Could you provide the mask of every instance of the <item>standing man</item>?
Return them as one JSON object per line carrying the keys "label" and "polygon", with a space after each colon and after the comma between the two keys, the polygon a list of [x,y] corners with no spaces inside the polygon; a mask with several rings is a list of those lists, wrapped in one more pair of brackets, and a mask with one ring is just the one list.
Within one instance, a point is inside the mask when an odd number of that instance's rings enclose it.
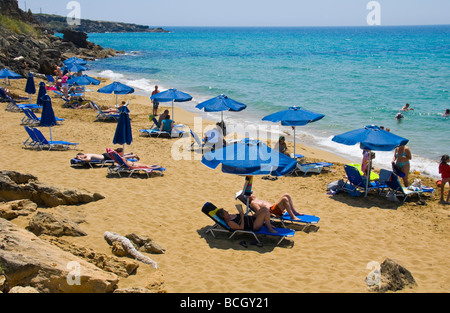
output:
{"label": "standing man", "polygon": [[[159,102],[154,99],[153,100],[153,116],[157,116],[158,110]],[[153,92],[152,91],[152,96],[161,92],[158,89],[158,87],[159,86],[155,85],[155,88]]]}

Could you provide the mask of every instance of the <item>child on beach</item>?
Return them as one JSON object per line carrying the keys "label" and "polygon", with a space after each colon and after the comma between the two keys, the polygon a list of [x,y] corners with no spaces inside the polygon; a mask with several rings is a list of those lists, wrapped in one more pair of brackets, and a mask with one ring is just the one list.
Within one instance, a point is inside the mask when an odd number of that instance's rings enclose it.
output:
{"label": "child on beach", "polygon": [[439,167],[439,172],[441,175],[442,180],[441,181],[441,191],[440,202],[446,204],[450,204],[450,191],[448,192],[446,201],[444,203],[444,192],[446,183],[449,183],[450,186],[450,166],[448,163],[450,159],[449,155],[443,155],[440,162]]}

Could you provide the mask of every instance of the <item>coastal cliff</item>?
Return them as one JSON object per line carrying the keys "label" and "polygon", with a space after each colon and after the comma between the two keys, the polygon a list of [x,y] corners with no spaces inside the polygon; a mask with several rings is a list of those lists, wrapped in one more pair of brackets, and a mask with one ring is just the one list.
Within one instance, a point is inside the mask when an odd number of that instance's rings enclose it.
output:
{"label": "coastal cliff", "polygon": [[[150,28],[149,26],[126,23],[105,21],[97,21],[86,19],[80,19],[80,25],[76,25],[70,26],[70,30],[88,33],[98,33],[115,32],[119,33],[126,32],[170,32],[161,28]],[[48,29],[56,33],[61,33],[64,29],[68,27],[66,17],[62,16],[45,14],[34,14],[33,16],[35,20]]]}
{"label": "coastal cliff", "polygon": [[34,17],[31,11],[25,12],[20,9],[16,0],[0,0],[0,68],[7,67],[17,73],[25,77],[31,72],[46,74],[54,74],[53,70],[56,65],[60,66],[64,60],[72,56],[78,56],[91,60],[97,58],[104,58],[116,55],[121,52],[111,49],[106,49],[86,40],[88,36],[84,33],[66,29],[63,39],[53,35],[52,31],[41,25]]}

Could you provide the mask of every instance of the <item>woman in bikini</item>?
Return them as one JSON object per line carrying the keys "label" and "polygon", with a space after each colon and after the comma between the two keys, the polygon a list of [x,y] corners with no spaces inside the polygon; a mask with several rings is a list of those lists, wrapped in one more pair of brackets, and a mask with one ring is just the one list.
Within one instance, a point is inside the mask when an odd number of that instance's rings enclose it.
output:
{"label": "woman in bikini", "polygon": [[234,230],[252,230],[257,231],[265,224],[269,232],[274,233],[278,233],[273,227],[270,222],[270,212],[266,209],[262,209],[251,216],[245,215],[241,207],[237,206],[239,214],[229,214],[226,210],[222,209],[217,210],[216,215],[221,219],[226,222],[229,227]]}
{"label": "woman in bikini", "polygon": [[412,158],[411,152],[408,146],[402,145],[403,146],[398,146],[394,151],[394,157],[392,161],[393,165],[395,163],[401,170],[404,174],[405,174],[403,178],[404,186],[408,188],[409,184],[408,177],[410,169],[410,161]]}

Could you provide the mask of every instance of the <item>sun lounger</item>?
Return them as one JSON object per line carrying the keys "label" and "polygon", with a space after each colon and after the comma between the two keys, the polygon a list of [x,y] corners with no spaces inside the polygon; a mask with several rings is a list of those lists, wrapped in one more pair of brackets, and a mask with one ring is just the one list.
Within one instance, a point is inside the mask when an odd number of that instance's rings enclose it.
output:
{"label": "sun lounger", "polygon": [[41,150],[44,149],[48,149],[49,151],[54,148],[57,149],[68,150],[71,146],[74,150],[77,147],[78,143],[76,143],[65,141],[48,141],[42,133],[38,128],[31,128],[32,130],[35,134],[38,140],[38,144],[37,145]]}
{"label": "sun lounger", "polygon": [[[357,168],[361,176],[364,176],[364,174],[361,170],[361,164],[357,163],[350,163],[349,166],[353,166],[353,167]],[[370,180],[373,181],[378,181],[379,179],[379,174],[376,173],[372,171],[370,173]]]}
{"label": "sun lounger", "polygon": [[139,167],[131,167],[127,165],[127,164],[117,152],[108,148],[107,147],[107,152],[117,165],[112,165],[108,167],[108,173],[112,174],[116,174],[122,177],[122,173],[127,174],[130,178],[133,174],[144,173],[148,178],[153,172],[158,173],[162,176],[165,168],[156,169]]}
{"label": "sun lounger", "polygon": [[365,177],[361,175],[358,169],[354,167],[349,165],[345,165],[344,168],[347,176],[347,180],[342,189],[352,194],[359,195],[361,191],[366,193],[371,190],[375,190],[381,192],[379,191],[387,187],[384,183],[382,184],[378,181],[371,181],[367,186],[367,181]]}
{"label": "sun lounger", "polygon": [[[30,109],[26,108],[22,108],[22,110],[26,117],[22,118],[22,124],[32,125],[35,126],[39,124],[40,122],[40,117],[37,117],[34,112]],[[63,121],[66,119],[55,117],[56,121],[59,122]]]}
{"label": "sun lounger", "polygon": [[118,113],[109,113],[103,112],[100,108],[95,102],[91,101],[92,104],[97,111],[97,113],[96,120],[105,121],[109,121],[113,120],[114,121],[118,121],[120,114]]}
{"label": "sun lounger", "polygon": [[392,196],[396,198],[400,196],[400,197],[404,197],[403,198],[402,202],[405,202],[408,197],[412,195],[416,195],[419,197],[425,193],[429,193],[431,196],[434,192],[433,187],[423,186],[420,188],[411,186],[407,188],[402,186],[398,176],[391,172],[390,179],[386,181],[386,184],[389,189],[387,196],[388,197]]}
{"label": "sun lounger", "polygon": [[178,124],[173,126],[172,132],[164,131],[162,131],[158,128],[141,129],[139,130],[141,134],[141,135],[149,137],[173,138],[179,138],[183,136],[185,132],[185,131],[178,129],[186,126],[183,124]]}
{"label": "sun lounger", "polygon": [[[281,216],[272,216],[272,218],[278,221],[286,228],[286,226],[285,222],[291,223],[312,224],[316,224],[320,221],[320,217],[317,216],[304,214],[295,216],[301,220],[296,220],[291,218],[288,212],[287,211]],[[234,198],[240,200],[243,204],[247,206],[248,211],[253,211],[248,202],[249,195],[244,194],[243,190],[245,190],[245,187],[244,189],[237,192]]]}
{"label": "sun lounger", "polygon": [[264,235],[269,236],[280,237],[280,238],[276,245],[278,245],[283,239],[294,236],[295,231],[290,229],[284,228],[274,228],[278,233],[272,233],[268,231],[267,227],[263,226],[260,230],[256,231],[250,230],[234,230],[230,228],[227,224],[216,215],[218,208],[213,204],[207,201],[202,208],[202,212],[205,214],[215,222],[215,224],[207,229],[205,232],[206,233],[210,232],[215,238],[215,232],[223,232],[231,235],[227,238],[230,239],[235,235],[238,234],[249,234],[253,236],[259,244],[261,242],[257,236],[258,235]]}
{"label": "sun lounger", "polygon": [[81,160],[74,158],[70,160],[70,163],[71,167],[84,167],[88,166],[91,168],[93,168],[98,165],[103,168],[106,164],[107,165],[109,166],[114,165],[114,160],[91,160],[89,161]]}
{"label": "sun lounger", "polygon": [[197,134],[190,129],[189,128],[191,136],[193,137],[194,141],[191,145],[191,150],[202,149],[205,145],[204,139],[200,139]]}
{"label": "sun lounger", "polygon": [[39,147],[40,141],[34,132],[30,127],[26,126],[24,126],[25,129],[29,136],[23,143],[24,148],[32,148]]}
{"label": "sun lounger", "polygon": [[305,174],[304,175],[305,177],[307,173],[316,173],[321,174],[322,170],[327,169],[327,171],[330,171],[333,165],[332,163],[324,162],[317,162],[313,163],[306,163],[300,164],[302,163],[297,163],[296,170],[295,168],[294,173],[298,176],[300,171],[301,172]]}
{"label": "sun lounger", "polygon": [[25,108],[33,110],[38,110],[42,108],[42,106],[35,104],[17,104],[15,101],[15,100],[8,96],[5,96],[9,99],[9,103],[7,105],[6,110],[16,112],[20,112]]}

